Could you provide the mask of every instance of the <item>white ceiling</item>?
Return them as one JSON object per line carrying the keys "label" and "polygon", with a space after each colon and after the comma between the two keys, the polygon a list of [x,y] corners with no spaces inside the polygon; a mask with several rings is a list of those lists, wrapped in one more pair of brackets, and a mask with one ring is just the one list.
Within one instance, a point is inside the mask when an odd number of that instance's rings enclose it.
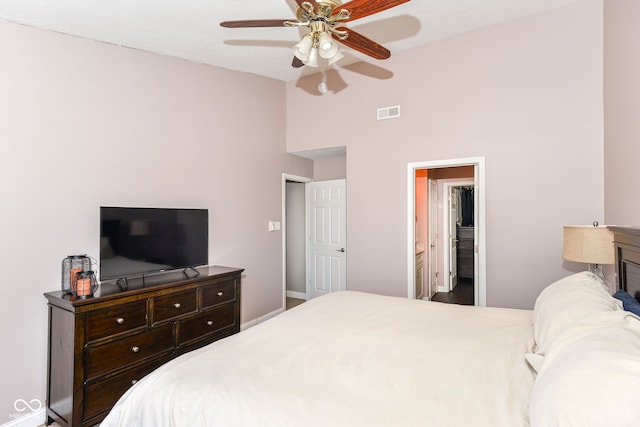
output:
{"label": "white ceiling", "polygon": [[[290,49],[300,38],[303,31],[297,28],[223,28],[218,25],[222,20],[256,19],[295,19],[295,0],[0,0],[0,19],[114,44],[278,79],[289,81],[320,70],[307,67],[295,69],[291,66],[292,54]],[[394,53],[456,34],[557,7],[578,0],[412,0],[407,3],[372,16],[351,22],[347,26],[387,47]],[[377,61],[345,47],[345,58],[338,64],[342,66],[363,60],[384,67],[384,61]]]}

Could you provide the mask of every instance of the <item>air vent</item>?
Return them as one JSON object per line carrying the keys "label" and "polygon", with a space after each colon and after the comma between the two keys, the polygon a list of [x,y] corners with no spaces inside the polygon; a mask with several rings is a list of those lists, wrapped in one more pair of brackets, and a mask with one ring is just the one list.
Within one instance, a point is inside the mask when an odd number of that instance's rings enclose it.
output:
{"label": "air vent", "polygon": [[387,119],[396,118],[400,116],[400,107],[401,106],[397,105],[395,106],[379,108],[377,111],[377,120],[382,120]]}

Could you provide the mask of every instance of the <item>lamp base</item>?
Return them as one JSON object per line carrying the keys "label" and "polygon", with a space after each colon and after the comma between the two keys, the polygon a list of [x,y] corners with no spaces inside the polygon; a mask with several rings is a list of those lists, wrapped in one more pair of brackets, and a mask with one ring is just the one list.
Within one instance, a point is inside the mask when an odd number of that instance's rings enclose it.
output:
{"label": "lamp base", "polygon": [[601,264],[589,264],[589,272],[594,273],[597,277],[601,279],[604,284],[611,290],[611,285],[609,281],[606,278],[603,273],[603,269]]}
{"label": "lamp base", "polygon": [[598,264],[589,264],[589,272],[596,274],[599,277],[604,278],[604,276],[602,270],[602,265]]}

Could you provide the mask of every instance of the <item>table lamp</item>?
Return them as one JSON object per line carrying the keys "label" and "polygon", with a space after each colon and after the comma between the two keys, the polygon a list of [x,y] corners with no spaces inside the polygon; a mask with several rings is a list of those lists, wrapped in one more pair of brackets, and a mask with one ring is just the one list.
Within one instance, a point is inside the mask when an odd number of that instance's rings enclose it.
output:
{"label": "table lamp", "polygon": [[613,242],[613,233],[607,228],[603,226],[600,228],[595,220],[592,226],[564,226],[562,259],[568,261],[587,263],[589,264],[589,271],[594,273],[604,280],[604,276],[602,272],[602,265],[615,263],[615,256]]}

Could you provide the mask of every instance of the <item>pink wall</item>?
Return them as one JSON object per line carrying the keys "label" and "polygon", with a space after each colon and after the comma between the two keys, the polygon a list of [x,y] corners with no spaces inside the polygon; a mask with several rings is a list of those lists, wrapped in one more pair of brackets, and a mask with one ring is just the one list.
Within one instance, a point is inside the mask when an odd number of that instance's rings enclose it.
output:
{"label": "pink wall", "polygon": [[606,0],[604,4],[605,31],[604,36],[605,56],[604,81],[605,165],[605,215],[607,224],[631,225],[640,226],[640,199],[638,195],[637,186],[640,181],[640,169],[637,162],[640,157],[640,84],[638,77],[640,73],[640,3],[636,0]]}
{"label": "pink wall", "polygon": [[[325,148],[326,138],[324,132],[310,133],[303,128],[307,117],[322,117],[331,110],[334,124],[339,118],[340,139],[347,145],[347,222],[349,241],[347,288],[401,296],[407,294],[406,211],[407,204],[406,169],[409,162],[485,156],[486,161],[487,305],[530,308],[540,290],[552,281],[584,266],[564,265],[561,259],[562,225],[603,219],[603,123],[602,100],[603,34],[602,0],[584,0],[555,10],[468,33],[395,55],[388,61],[374,64],[392,71],[393,78],[382,80],[338,69],[346,88],[330,96],[314,96],[298,88],[313,85],[302,82],[287,83],[287,148],[291,152]],[[401,118],[391,120],[375,121],[377,107],[401,104]]]}
{"label": "pink wall", "polygon": [[282,296],[281,233],[268,233],[268,221],[281,219],[282,172],[311,177],[313,162],[285,153],[285,85],[280,81],[229,71],[7,23],[0,23],[0,121],[0,188],[2,236],[0,242],[5,303],[0,313],[4,349],[0,371],[0,425],[17,415],[13,405],[16,399],[45,399],[47,309],[43,292],[59,289],[61,260],[69,254],[86,253],[98,257],[99,237],[99,205],[115,205],[209,208],[210,212],[210,263],[246,268],[243,284],[242,323],[281,308]]}
{"label": "pink wall", "polygon": [[331,157],[314,160],[313,176],[315,180],[327,180],[342,179],[346,178],[346,156],[337,156],[335,157]]}

